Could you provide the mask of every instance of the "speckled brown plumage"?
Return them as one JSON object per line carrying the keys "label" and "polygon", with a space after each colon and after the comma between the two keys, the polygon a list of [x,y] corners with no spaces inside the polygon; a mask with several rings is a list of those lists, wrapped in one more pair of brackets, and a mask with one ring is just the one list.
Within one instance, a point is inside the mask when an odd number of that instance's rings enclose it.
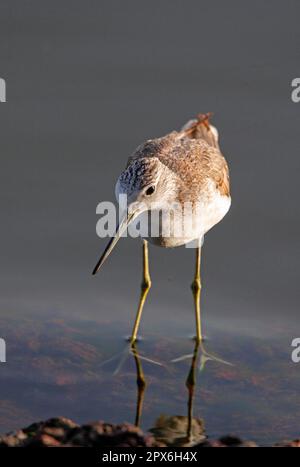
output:
{"label": "speckled brown plumage", "polygon": [[196,120],[191,122],[179,132],[174,131],[162,137],[150,140],[140,145],[128,159],[127,168],[130,172],[126,177],[134,173],[134,168],[140,164],[144,166],[151,163],[151,158],[156,158],[177,176],[181,185],[179,196],[179,200],[182,198],[192,200],[199,196],[199,192],[207,190],[207,184],[213,182],[217,190],[224,196],[230,196],[229,175],[228,167],[225,159],[220,151],[217,139],[211,129],[207,115],[202,115]]}

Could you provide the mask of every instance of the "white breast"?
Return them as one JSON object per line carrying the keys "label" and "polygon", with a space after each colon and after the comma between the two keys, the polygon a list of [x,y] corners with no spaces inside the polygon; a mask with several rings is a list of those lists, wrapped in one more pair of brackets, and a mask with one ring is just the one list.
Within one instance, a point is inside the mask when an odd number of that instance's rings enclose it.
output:
{"label": "white breast", "polygon": [[[157,236],[147,236],[148,241],[158,246],[165,247],[177,247],[191,242],[197,239],[202,239],[206,232],[223,219],[230,207],[231,203],[231,198],[226,196],[222,196],[216,189],[211,197],[206,199],[200,200],[197,206],[197,211],[190,211],[190,216],[188,210],[185,216],[177,215],[170,216],[167,211],[164,213],[165,217],[165,223],[163,226],[163,232]],[[157,224],[157,216],[151,219],[152,228],[154,222]],[[159,231],[159,227],[156,227],[155,232]],[[182,228],[183,218],[184,220],[184,227]],[[163,233],[167,231],[167,235]]]}
{"label": "white breast", "polygon": [[209,203],[207,203],[203,208],[203,228],[205,234],[209,230],[215,225],[220,222],[230,209],[231,202],[231,198],[227,196],[221,195],[218,191]]}

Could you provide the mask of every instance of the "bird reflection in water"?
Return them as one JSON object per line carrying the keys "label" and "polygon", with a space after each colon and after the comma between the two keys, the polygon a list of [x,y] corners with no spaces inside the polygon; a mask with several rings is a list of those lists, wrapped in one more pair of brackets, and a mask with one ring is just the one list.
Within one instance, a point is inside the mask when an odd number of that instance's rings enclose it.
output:
{"label": "bird reflection in water", "polygon": [[137,350],[136,343],[133,343],[131,347],[135,362],[136,368],[136,373],[137,377],[136,381],[137,385],[137,399],[135,419],[135,425],[138,426],[140,425],[140,421],[142,413],[143,404],[146,386],[146,381],[143,370],[142,364]]}
{"label": "bird reflection in water", "polygon": [[[208,361],[213,361],[231,366],[231,364],[207,352],[204,346],[203,342],[196,341],[193,354],[184,355],[173,360],[174,363],[183,361],[191,358],[191,363],[186,382],[186,387],[188,392],[187,407],[187,416],[170,416],[162,415],[156,420],[155,425],[150,431],[158,441],[170,446],[192,446],[199,443],[205,439],[204,423],[202,419],[193,417],[193,410],[198,371],[203,372]],[[142,362],[135,342],[131,347],[136,366],[137,398],[135,421],[136,426],[139,426],[141,419],[146,387],[146,379],[143,371]]]}

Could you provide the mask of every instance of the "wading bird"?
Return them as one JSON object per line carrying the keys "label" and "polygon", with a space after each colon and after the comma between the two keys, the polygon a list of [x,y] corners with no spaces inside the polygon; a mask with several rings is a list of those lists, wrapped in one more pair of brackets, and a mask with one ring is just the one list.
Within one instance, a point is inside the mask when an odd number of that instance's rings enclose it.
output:
{"label": "wading bird", "polygon": [[[231,203],[228,166],[219,148],[217,129],[210,124],[210,114],[201,114],[195,119],[191,120],[179,131],[174,131],[162,137],[149,140],[140,145],[129,158],[126,168],[119,177],[116,186],[116,196],[126,195],[128,201],[125,214],[94,269],[93,274],[97,272],[111,252],[120,237],[130,224],[143,212],[159,212],[163,214],[159,219],[161,224],[157,235],[143,238],[143,275],[140,300],[130,342],[135,343],[145,301],[151,285],[148,257],[148,241],[162,247],[175,247],[183,245],[193,245],[196,249],[196,265],[192,288],[194,299],[196,323],[196,341],[200,342],[202,338],[200,307],[201,282],[200,271],[201,248],[205,233],[223,218],[228,211]],[[164,219],[168,220],[168,228],[164,228]],[[189,207],[185,213],[185,206]]]}

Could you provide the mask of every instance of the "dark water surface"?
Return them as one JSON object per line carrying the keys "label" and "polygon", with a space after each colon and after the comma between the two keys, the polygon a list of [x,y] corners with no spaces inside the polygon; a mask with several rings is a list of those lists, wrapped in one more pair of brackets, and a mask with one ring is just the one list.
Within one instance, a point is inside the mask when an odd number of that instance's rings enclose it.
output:
{"label": "dark water surface", "polygon": [[[1,220],[0,265],[0,334],[7,342],[7,364],[0,364],[0,432],[4,432],[39,419],[61,414],[82,422],[97,418],[113,422],[134,421],[136,400],[135,360],[131,354],[115,376],[118,359],[101,367],[100,363],[121,352],[133,323],[139,291],[141,260],[141,241],[123,238],[99,275],[92,279],[91,271],[106,242],[95,235],[97,203],[114,199],[114,184],[134,148],[144,140],[166,134],[200,112],[214,111],[214,123],[219,130],[221,146],[231,168],[232,206],[226,218],[207,235],[203,250],[203,321],[208,350],[235,366],[209,361],[197,379],[194,402],[194,416],[204,420],[207,435],[216,436],[230,432],[265,443],[299,435],[299,405],[300,366],[291,363],[291,340],[300,336],[299,313],[300,294],[299,147],[300,105],[291,101],[291,81],[299,75],[299,1],[250,2],[206,0],[147,2],[114,0],[107,2],[81,0],[50,2],[8,0],[0,3],[0,77],[7,81],[7,103],[0,103],[0,206]],[[163,363],[164,367],[142,361],[147,382],[141,424],[147,431],[161,414],[186,416],[188,394],[185,384],[190,361],[170,362],[182,355],[193,354],[194,316],[190,289],[194,268],[194,251],[183,248],[170,251],[150,247],[150,267],[153,284],[142,321],[143,340],[138,347],[140,354]]]}
{"label": "dark water surface", "polygon": [[[129,329],[126,324],[109,320],[64,317],[61,313],[54,313],[43,320],[33,315],[21,320],[7,317],[1,320],[1,330],[8,343],[8,362],[1,365],[0,382],[0,432],[6,432],[44,418],[62,415],[84,422],[100,419],[110,422],[120,423],[124,421],[135,423],[137,406],[136,361],[123,337]],[[286,336],[280,335],[273,338],[260,338],[216,329],[213,325],[208,327],[209,338],[199,352],[195,373],[196,383],[194,390],[193,417],[203,420],[206,436],[215,437],[231,433],[266,444],[283,439],[299,436],[298,424],[300,409],[298,402],[300,387],[300,370],[290,359],[290,342]],[[137,349],[146,384],[140,419],[140,426],[146,430],[155,427],[160,416],[171,417],[188,415],[188,391],[185,383],[190,370],[195,343],[187,336],[181,333],[167,337],[157,333],[145,334],[143,340],[138,343]],[[186,311],[192,330],[193,314]],[[160,424],[165,420],[160,418]]]}

